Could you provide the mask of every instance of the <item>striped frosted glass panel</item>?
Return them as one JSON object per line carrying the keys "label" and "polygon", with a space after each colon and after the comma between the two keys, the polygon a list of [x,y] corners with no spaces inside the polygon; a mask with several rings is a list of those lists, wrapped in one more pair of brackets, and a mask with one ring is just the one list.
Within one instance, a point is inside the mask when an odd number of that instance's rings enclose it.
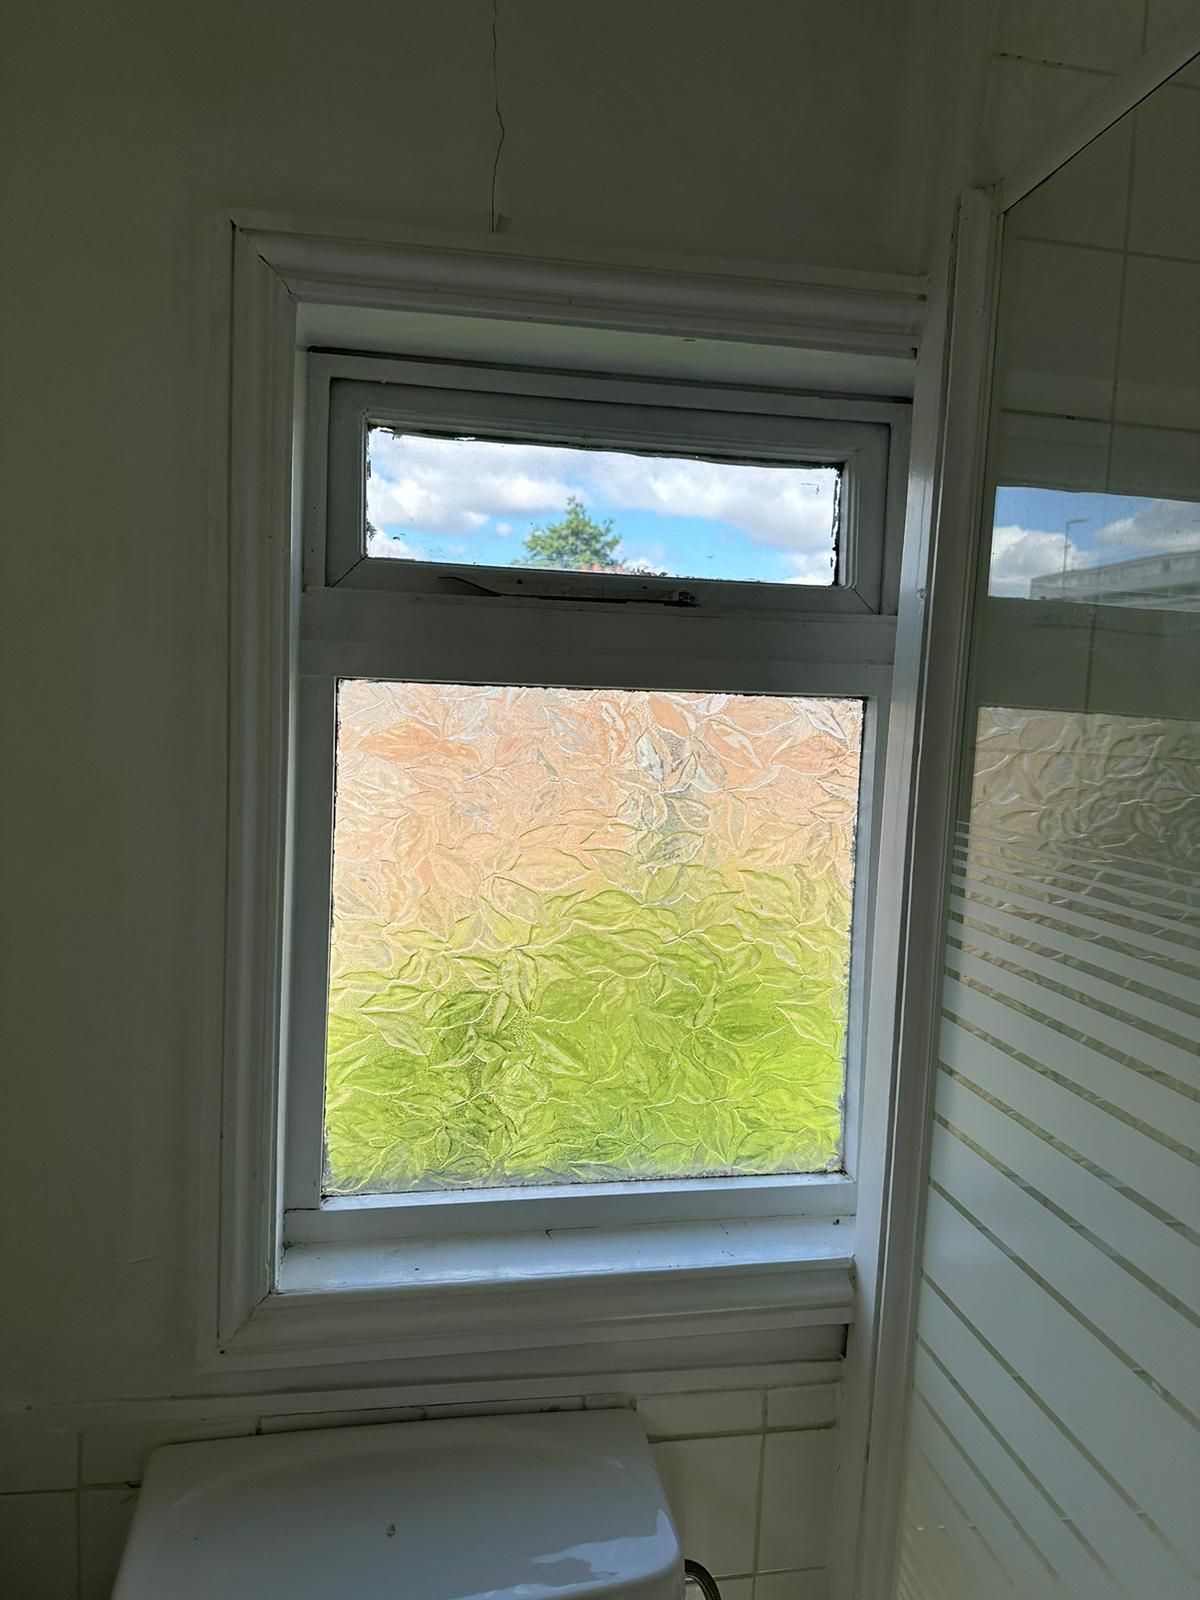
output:
{"label": "striped frosted glass panel", "polygon": [[[1165,84],[1004,216],[978,591],[970,615],[966,706],[938,1033],[897,1592],[905,1600],[1200,1600],[1200,516],[1200,263],[1188,223],[1200,128],[1174,116],[1180,88]],[[1113,231],[1104,249],[1089,228],[1101,215]]]}
{"label": "striped frosted glass panel", "polygon": [[961,827],[954,854],[898,1593],[909,1600],[998,1596],[1194,1600],[1200,1590],[1200,867],[1200,722],[984,707],[978,714],[969,823]]}

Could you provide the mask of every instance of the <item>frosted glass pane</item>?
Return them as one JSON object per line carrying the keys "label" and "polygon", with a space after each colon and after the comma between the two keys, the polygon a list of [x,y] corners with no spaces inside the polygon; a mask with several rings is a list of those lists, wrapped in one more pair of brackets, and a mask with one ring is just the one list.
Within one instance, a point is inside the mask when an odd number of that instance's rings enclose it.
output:
{"label": "frosted glass pane", "polygon": [[432,562],[830,586],[835,578],[840,473],[837,467],[722,461],[468,438],[439,438],[372,426],[367,434],[367,552],[371,557]]}
{"label": "frosted glass pane", "polygon": [[862,724],[860,701],[346,681],[339,688],[326,1114],[327,1189],[337,1193],[517,1183],[836,1170],[840,1166],[852,879]]}

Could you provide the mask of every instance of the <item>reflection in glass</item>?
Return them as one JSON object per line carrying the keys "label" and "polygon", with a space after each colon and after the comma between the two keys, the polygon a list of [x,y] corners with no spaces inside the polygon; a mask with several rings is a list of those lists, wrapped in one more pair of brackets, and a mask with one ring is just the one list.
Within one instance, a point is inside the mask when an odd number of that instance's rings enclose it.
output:
{"label": "reflection in glass", "polygon": [[326,1109],[327,1188],[347,1192],[588,1180],[836,1170],[840,1166],[850,925],[862,720],[857,700],[344,681],[339,690]]}
{"label": "reflection in glass", "polygon": [[840,472],[834,467],[714,461],[482,439],[430,437],[376,426],[367,430],[367,553],[373,557],[482,565],[830,586],[835,578]]}
{"label": "reflection in glass", "polygon": [[1118,495],[1002,486],[996,492],[989,584],[991,596],[1173,610],[1200,609],[1200,503]]}

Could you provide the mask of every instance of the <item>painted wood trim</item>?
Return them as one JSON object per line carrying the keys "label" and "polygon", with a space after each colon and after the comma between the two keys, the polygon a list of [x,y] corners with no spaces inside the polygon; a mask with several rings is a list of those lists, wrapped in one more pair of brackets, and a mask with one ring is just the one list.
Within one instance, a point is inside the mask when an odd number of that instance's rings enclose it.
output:
{"label": "painted wood trim", "polygon": [[[849,1238],[841,1265],[824,1256],[666,1274],[632,1274],[583,1295],[566,1284],[549,1326],[544,1284],[514,1291],[509,1332],[450,1332],[448,1299],[398,1331],[395,1293],[306,1297],[271,1292],[280,1255],[280,1061],[285,1057],[279,996],[289,961],[285,845],[290,810],[288,759],[294,674],[278,640],[291,636],[298,589],[298,487],[292,479],[300,420],[294,411],[297,300],[303,292],[350,304],[357,294],[402,294],[413,278],[415,302],[452,310],[445,296],[492,316],[512,309],[511,293],[534,310],[601,325],[655,327],[677,300],[685,309],[677,326],[717,336],[911,352],[924,308],[924,288],[913,280],[880,282],[862,274],[776,272],[768,281],[741,268],[718,280],[694,271],[676,295],[678,271],[656,264],[610,270],[593,263],[538,261],[494,248],[405,243],[379,246],[263,231],[233,228],[228,477],[230,709],[227,918],[219,1194],[208,1217],[219,1237],[214,1320],[202,1313],[202,1370],[211,1376],[239,1365],[259,1368],[413,1353],[644,1336],[843,1324],[854,1314]],[[483,296],[498,273],[500,293]]]}
{"label": "painted wood trim", "polygon": [[293,587],[284,553],[290,548],[295,306],[276,272],[235,232],[233,266],[228,529],[229,545],[229,705],[227,877],[217,1340],[229,1339],[271,1288],[276,1248],[276,1138],[280,1009],[270,998],[279,994],[283,967],[284,844],[287,803],[288,660],[277,641],[289,637]]}
{"label": "painted wood trim", "polygon": [[368,1363],[407,1358],[456,1355],[676,1337],[686,1330],[689,1337],[849,1324],[854,1315],[854,1288],[847,1226],[847,1255],[741,1265],[676,1266],[667,1269],[481,1285],[328,1290],[269,1295],[205,1369],[207,1374]]}
{"label": "painted wood trim", "polygon": [[482,316],[913,358],[925,312],[926,284],[922,278],[753,263],[708,262],[692,257],[590,251],[587,257],[555,243],[504,243],[489,235],[372,231],[380,237],[350,239],[291,221],[290,226],[261,217],[243,219],[247,244],[274,269],[298,301]]}

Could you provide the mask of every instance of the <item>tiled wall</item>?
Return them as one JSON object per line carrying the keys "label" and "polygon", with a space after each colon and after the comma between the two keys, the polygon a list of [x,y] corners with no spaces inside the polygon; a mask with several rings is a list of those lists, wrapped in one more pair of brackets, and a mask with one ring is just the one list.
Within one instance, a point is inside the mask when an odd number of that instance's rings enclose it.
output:
{"label": "tiled wall", "polygon": [[[1200,146],[1200,65],[1192,65],[1111,129],[1013,211],[1008,220],[1003,288],[1006,346],[997,480],[1061,487],[1066,468],[1074,489],[1188,499],[1200,497],[1200,401],[1193,377],[1200,332],[1200,227],[1195,208],[1180,204],[1181,186]],[[1057,93],[1057,121],[1064,121],[1083,101],[1072,89],[1072,75],[1086,79],[1089,99],[1128,58],[1131,39],[1152,42],[1194,5],[1175,0],[1098,0],[1093,4],[1008,2],[996,37],[1003,46],[1059,51],[1058,59],[1089,57],[1089,71],[1000,54],[992,61],[987,135],[994,161],[1002,150],[1023,154],[1052,120],[1046,108]],[[1074,12],[1081,25],[1072,32],[1051,25]]]}
{"label": "tiled wall", "polygon": [[688,1556],[703,1563],[720,1579],[724,1600],[825,1600],[826,1544],[833,1492],[839,1389],[836,1363],[813,1363],[813,1381],[768,1387],[577,1395],[507,1402],[355,1409],[351,1395],[342,1410],[306,1410],[300,1398],[246,1399],[232,1415],[227,1401],[216,1416],[142,1412],[137,1421],[101,1420],[77,1428],[49,1427],[31,1419],[0,1423],[0,1594],[7,1600],[108,1600],[147,1456],[157,1444],[291,1429],[394,1422],[502,1412],[635,1406],[647,1432]]}
{"label": "tiled wall", "polygon": [[1196,0],[997,0],[982,135],[982,182],[998,178],[1074,116],[1117,75],[1196,7]]}

